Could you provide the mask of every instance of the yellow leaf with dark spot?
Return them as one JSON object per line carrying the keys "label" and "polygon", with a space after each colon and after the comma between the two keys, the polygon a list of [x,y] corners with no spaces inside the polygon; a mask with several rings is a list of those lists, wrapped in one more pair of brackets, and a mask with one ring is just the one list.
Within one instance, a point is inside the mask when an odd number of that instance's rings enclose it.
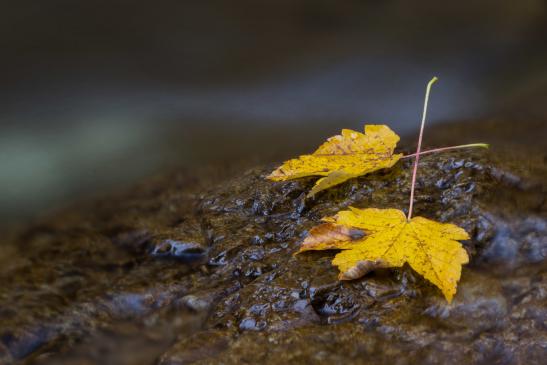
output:
{"label": "yellow leaf with dark spot", "polygon": [[403,155],[393,153],[399,138],[387,125],[365,125],[364,134],[356,131],[345,129],[338,135],[331,137],[324,143],[311,155],[305,155],[289,160],[270,174],[268,178],[275,181],[282,181],[295,179],[308,176],[324,176],[316,182],[308,196],[312,196],[318,192],[339,184],[356,177],[385,168],[392,167]]}
{"label": "yellow leaf with dark spot", "polygon": [[[341,249],[332,262],[340,271],[339,280],[356,279],[377,268],[400,267],[407,263],[417,272],[440,289],[449,303],[453,299],[461,273],[461,266],[469,261],[467,253],[459,241],[469,239],[467,232],[456,225],[436,222],[422,217],[415,217],[408,221],[404,213],[396,209],[358,209],[350,207],[350,210],[341,211],[333,217],[325,218],[327,222],[312,229],[302,244],[299,253],[310,250]],[[355,230],[360,230],[367,234],[361,238],[355,238]]]}

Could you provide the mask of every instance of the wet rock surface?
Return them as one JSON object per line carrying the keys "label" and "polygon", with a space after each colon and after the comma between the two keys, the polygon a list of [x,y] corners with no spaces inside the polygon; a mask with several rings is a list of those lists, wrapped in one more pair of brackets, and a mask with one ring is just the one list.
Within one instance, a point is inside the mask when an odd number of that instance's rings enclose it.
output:
{"label": "wet rock surface", "polygon": [[473,238],[463,243],[472,260],[465,266],[456,298],[449,306],[438,290],[408,268],[379,270],[353,282],[338,282],[336,269],[330,265],[333,252],[312,252],[293,257],[305,233],[323,217],[350,206],[407,209],[410,186],[411,160],[399,162],[393,169],[353,179],[310,200],[304,199],[314,179],[275,183],[264,180],[274,165],[212,177],[212,173],[191,174],[183,171],[143,184],[122,195],[71,209],[35,224],[14,235],[0,246],[0,363],[73,364],[300,363],[443,364],[540,364],[547,354],[547,219],[545,154],[528,159],[505,151],[469,150],[422,157],[415,206],[417,215],[463,226]]}

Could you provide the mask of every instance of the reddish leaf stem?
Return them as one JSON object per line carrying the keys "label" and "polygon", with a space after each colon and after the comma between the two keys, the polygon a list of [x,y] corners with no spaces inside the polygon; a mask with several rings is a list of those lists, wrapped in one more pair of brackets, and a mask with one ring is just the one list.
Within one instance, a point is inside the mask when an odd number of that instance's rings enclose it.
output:
{"label": "reddish leaf stem", "polygon": [[414,161],[412,178],[411,187],[411,191],[409,209],[408,213],[407,220],[410,221],[412,216],[414,196],[416,179],[417,171],[420,155],[423,135],[426,117],[429,97],[431,87],[438,79],[437,77],[433,77],[427,85],[426,90],[423,112],[420,130],[417,148]]}
{"label": "reddish leaf stem", "polygon": [[[470,148],[477,147],[485,148],[489,148],[489,145],[485,143],[472,143],[474,144],[470,144],[453,146],[438,148],[419,152],[421,156],[422,155],[440,152],[456,149]],[[401,157],[402,159],[407,158],[415,157],[416,153],[413,154],[405,155]]]}

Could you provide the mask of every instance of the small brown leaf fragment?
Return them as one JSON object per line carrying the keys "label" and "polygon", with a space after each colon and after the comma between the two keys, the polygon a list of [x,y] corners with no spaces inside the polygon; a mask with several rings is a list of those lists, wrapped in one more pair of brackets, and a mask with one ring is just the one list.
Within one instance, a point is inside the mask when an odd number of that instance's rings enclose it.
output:
{"label": "small brown leaf fragment", "polygon": [[364,232],[361,230],[328,222],[312,228],[303,242],[302,242],[300,250],[295,254],[310,250],[320,250],[339,249],[348,245],[351,241],[359,239],[364,236]]}
{"label": "small brown leaf fragment", "polygon": [[339,280],[352,280],[360,278],[364,276],[370,272],[382,268],[387,268],[391,266],[388,263],[380,259],[372,261],[370,260],[363,260],[356,262],[355,266],[351,267],[351,268],[344,272],[340,272],[339,276]]}

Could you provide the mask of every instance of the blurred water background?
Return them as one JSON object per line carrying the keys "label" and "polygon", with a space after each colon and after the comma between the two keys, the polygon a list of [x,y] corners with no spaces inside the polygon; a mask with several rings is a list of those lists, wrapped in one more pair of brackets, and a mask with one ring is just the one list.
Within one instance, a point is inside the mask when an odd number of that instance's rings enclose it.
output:
{"label": "blurred water background", "polygon": [[486,120],[509,112],[524,118],[545,118],[547,88],[547,4],[544,0],[439,2],[433,0],[412,2],[400,0],[372,1],[281,0],[273,1],[72,1],[64,0],[34,1],[22,0],[0,3],[0,225],[21,222],[72,201],[107,193],[159,172],[179,166],[191,167],[240,160],[263,162],[309,151],[314,145],[343,127],[361,128],[362,123],[388,123],[400,134],[412,133],[418,126],[425,84],[434,75],[441,77],[432,95],[430,123],[460,120]]}

